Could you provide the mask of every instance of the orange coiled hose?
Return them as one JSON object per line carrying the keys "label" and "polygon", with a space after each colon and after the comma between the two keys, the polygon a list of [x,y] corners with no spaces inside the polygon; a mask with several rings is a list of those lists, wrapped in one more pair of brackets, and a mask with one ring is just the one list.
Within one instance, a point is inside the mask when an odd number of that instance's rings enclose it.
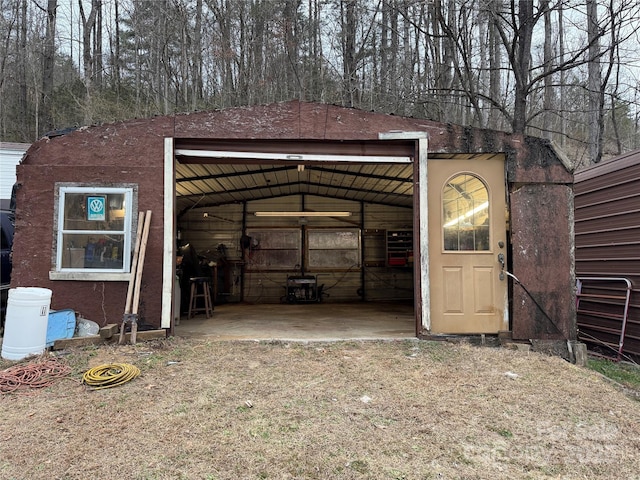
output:
{"label": "orange coiled hose", "polygon": [[28,391],[35,388],[44,388],[53,385],[56,379],[66,376],[71,372],[71,367],[55,358],[44,358],[41,357],[31,362],[24,364],[18,364],[8,368],[0,372],[0,393],[4,394]]}

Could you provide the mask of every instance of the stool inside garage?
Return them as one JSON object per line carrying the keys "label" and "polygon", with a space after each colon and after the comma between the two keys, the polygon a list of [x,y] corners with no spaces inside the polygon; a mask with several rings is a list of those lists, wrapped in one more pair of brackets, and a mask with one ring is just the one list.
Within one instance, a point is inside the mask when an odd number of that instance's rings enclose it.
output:
{"label": "stool inside garage", "polygon": [[[211,318],[213,315],[214,306],[212,300],[211,283],[209,277],[190,277],[190,297],[188,313],[188,319],[192,318],[195,314],[202,313],[206,314],[206,318]],[[202,298],[202,301],[197,301]]]}

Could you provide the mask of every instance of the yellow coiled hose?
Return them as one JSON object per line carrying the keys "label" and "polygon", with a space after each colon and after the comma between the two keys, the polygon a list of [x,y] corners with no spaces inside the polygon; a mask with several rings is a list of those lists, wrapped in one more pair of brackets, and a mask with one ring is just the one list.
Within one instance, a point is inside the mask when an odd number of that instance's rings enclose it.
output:
{"label": "yellow coiled hose", "polygon": [[134,365],[123,363],[113,363],[111,364],[105,364],[94,367],[86,371],[83,375],[83,383],[91,387],[95,390],[108,388],[120,385],[133,379],[140,375],[140,370]]}

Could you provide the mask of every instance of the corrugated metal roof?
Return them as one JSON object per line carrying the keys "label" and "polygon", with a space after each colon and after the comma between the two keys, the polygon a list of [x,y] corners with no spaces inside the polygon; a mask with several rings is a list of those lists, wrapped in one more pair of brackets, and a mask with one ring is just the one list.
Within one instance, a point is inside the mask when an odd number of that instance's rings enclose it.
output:
{"label": "corrugated metal roof", "polygon": [[20,152],[25,153],[31,145],[31,144],[27,143],[7,142],[0,142],[0,150],[11,150]]}
{"label": "corrugated metal roof", "polygon": [[176,169],[176,187],[178,206],[178,211],[197,205],[203,207],[285,196],[295,194],[306,194],[351,200],[410,207],[412,203],[413,189],[413,165],[333,165],[329,166],[307,165],[300,169],[295,165],[286,166],[256,165],[179,164]]}
{"label": "corrugated metal roof", "polygon": [[576,183],[585,181],[594,178],[605,175],[625,169],[633,165],[640,163],[640,150],[636,150],[624,154],[606,161],[591,165],[575,172],[575,179]]}
{"label": "corrugated metal roof", "polygon": [[[176,139],[177,162],[176,170],[177,210],[183,212],[194,207],[204,207],[281,197],[296,194],[305,194],[372,203],[411,207],[413,203],[413,164],[410,157],[415,153],[411,142],[377,142],[259,141],[229,142],[217,139],[211,141]],[[260,158],[278,151],[284,159],[264,161]],[[242,152],[243,158],[228,158],[219,153],[224,150],[228,154]],[[311,161],[306,158],[331,157],[326,161]],[[349,161],[335,161],[342,156],[348,157]],[[199,157],[207,151],[211,157]]]}

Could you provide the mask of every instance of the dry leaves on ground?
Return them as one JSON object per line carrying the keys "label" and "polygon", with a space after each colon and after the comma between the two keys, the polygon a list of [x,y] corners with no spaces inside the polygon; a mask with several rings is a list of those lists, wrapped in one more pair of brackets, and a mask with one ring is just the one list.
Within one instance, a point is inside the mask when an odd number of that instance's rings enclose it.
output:
{"label": "dry leaves on ground", "polygon": [[[172,339],[129,346],[110,346],[65,352],[64,359],[73,369],[74,374],[30,395],[0,395],[0,478],[7,479],[408,479],[579,479],[640,478],[640,404],[592,371],[569,364],[560,358],[505,349],[426,341],[308,343],[256,342],[208,342],[200,340]],[[80,382],[84,370],[113,361],[131,363],[142,369],[139,377],[118,387],[92,392]]]}

